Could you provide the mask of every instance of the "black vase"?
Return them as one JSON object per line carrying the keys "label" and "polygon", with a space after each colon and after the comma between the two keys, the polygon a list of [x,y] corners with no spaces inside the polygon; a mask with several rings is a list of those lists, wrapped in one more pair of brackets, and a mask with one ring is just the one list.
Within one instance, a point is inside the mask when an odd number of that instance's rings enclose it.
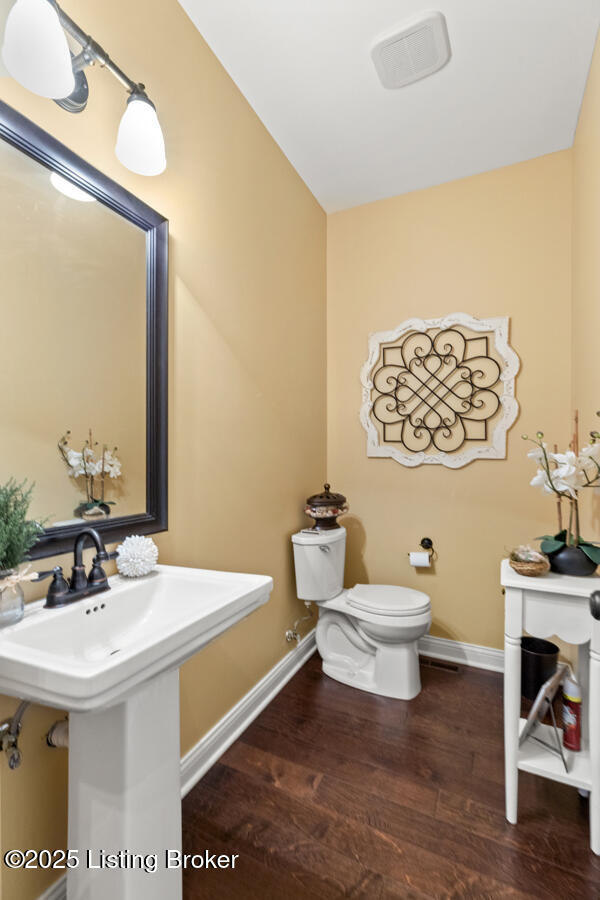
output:
{"label": "black vase", "polygon": [[87,521],[94,521],[101,520],[110,516],[111,509],[109,505],[104,503],[98,504],[88,508],[86,504],[82,503],[74,512],[77,517],[82,518]]}
{"label": "black vase", "polygon": [[560,549],[552,553],[548,554],[550,562],[551,570],[558,573],[575,576],[588,576],[594,574],[596,570],[596,564],[590,560],[583,550],[578,547],[570,546],[565,546]]}

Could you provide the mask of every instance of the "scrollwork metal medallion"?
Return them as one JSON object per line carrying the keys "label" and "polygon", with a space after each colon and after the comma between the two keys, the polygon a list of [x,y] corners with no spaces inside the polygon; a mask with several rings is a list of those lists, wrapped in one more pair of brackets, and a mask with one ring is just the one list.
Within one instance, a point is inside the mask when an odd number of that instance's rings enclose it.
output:
{"label": "scrollwork metal medallion", "polygon": [[393,331],[380,332],[369,336],[369,357],[361,372],[363,395],[361,421],[367,433],[367,455],[393,458],[409,467],[426,463],[458,468],[478,458],[506,458],[506,434],[518,415],[518,406],[514,394],[514,381],[519,368],[519,359],[508,343],[508,317],[479,320],[461,312],[440,319],[409,319]]}

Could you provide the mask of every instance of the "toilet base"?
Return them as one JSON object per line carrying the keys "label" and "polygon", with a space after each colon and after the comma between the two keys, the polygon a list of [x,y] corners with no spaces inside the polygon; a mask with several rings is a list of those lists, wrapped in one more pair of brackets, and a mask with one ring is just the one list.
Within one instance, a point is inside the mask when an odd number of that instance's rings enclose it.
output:
{"label": "toilet base", "polygon": [[[385,644],[376,642],[369,638],[355,619],[342,613],[321,610],[316,632],[317,647],[323,661],[322,666],[323,672],[333,679],[355,688],[395,699],[410,700],[417,696],[421,689],[418,648],[418,639]],[[428,629],[422,628],[422,634]]]}

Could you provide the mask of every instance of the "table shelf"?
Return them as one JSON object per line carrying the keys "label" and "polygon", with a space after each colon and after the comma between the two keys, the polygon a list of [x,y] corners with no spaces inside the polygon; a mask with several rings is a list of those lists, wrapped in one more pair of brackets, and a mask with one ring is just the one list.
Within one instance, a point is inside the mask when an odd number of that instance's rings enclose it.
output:
{"label": "table shelf", "polygon": [[[581,751],[575,752],[563,748],[569,771],[565,772],[564,766],[560,757],[554,754],[535,741],[527,739],[518,751],[517,761],[518,769],[527,772],[585,790],[591,790],[591,762],[589,750],[583,743]],[[538,725],[535,731],[536,735],[551,745],[555,744],[555,736],[553,727],[549,725]],[[519,724],[519,734],[521,733],[527,720],[521,717]],[[562,739],[562,731],[558,731]]]}
{"label": "table shelf", "polygon": [[[520,772],[526,772],[585,791],[589,791],[590,845],[593,853],[600,857],[600,620],[591,615],[590,594],[600,586],[600,576],[574,577],[551,572],[543,577],[534,578],[521,576],[513,571],[508,560],[503,560],[501,570],[501,582],[505,590],[504,701],[505,795],[507,821],[515,826],[518,821],[518,789]],[[566,773],[561,757],[530,738],[520,747],[519,742],[526,720],[520,717],[521,705],[521,645],[523,632],[540,639],[555,636],[577,647],[577,680],[581,686],[582,698],[581,711],[582,751],[564,751],[568,769]],[[555,746],[555,734],[551,725],[536,726],[535,734],[551,746]]]}

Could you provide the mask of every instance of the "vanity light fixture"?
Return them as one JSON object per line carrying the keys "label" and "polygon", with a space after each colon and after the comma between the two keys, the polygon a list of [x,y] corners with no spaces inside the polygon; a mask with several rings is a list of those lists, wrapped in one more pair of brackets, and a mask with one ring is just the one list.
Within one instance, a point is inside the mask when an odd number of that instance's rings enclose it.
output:
{"label": "vanity light fixture", "polygon": [[54,171],[50,175],[50,182],[57,191],[70,198],[82,202],[95,202],[96,198],[87,192],[78,187],[70,181],[64,178]]}
{"label": "vanity light fixture", "polygon": [[[84,69],[96,63],[109,71],[123,85],[130,95],[119,126],[115,151],[118,159],[130,170],[141,175],[158,175],[167,167],[164,140],[155,107],[145,92],[145,86],[130,79],[91,36],[87,35],[60,7],[55,0],[16,0],[7,19],[2,50],[2,58],[10,74],[26,88],[42,96],[51,98],[66,111],[77,113],[86,108],[89,89]],[[82,48],[75,56],[69,49],[67,35]]]}
{"label": "vanity light fixture", "polygon": [[48,98],[61,98],[70,94],[75,88],[75,79],[71,63],[71,57],[65,33],[61,25],[57,11],[47,0],[17,0],[7,18],[1,57],[10,75],[32,92]]}

